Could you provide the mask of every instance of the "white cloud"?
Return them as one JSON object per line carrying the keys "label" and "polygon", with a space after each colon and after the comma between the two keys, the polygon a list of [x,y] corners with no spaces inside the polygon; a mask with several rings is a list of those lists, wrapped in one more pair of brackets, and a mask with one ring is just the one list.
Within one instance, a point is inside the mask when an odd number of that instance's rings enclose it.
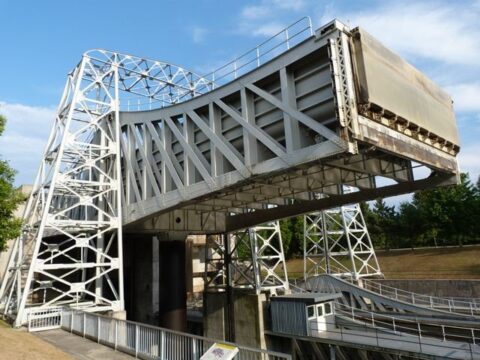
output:
{"label": "white cloud", "polygon": [[475,143],[473,144],[467,145],[461,148],[459,156],[458,155],[460,170],[463,172],[469,172],[471,180],[476,181],[480,174],[480,144]]}
{"label": "white cloud", "polygon": [[293,13],[297,13],[304,9],[307,4],[307,0],[261,0],[258,5],[252,5],[244,7],[240,13],[239,24],[239,29],[241,33],[257,36],[262,36],[269,37],[276,34],[286,26],[282,25],[279,20],[284,15],[290,15]]}
{"label": "white cloud", "polygon": [[306,4],[306,0],[270,0],[264,2],[269,3],[274,6],[284,10],[290,10],[299,11],[305,8]]}
{"label": "white cloud", "polygon": [[192,32],[192,36],[194,43],[198,44],[203,42],[205,39],[205,37],[208,32],[208,30],[204,28],[200,27],[194,27]]}
{"label": "white cloud", "polygon": [[281,11],[293,11],[297,12],[305,8],[306,4],[306,0],[262,0],[260,4],[261,5],[247,6],[243,9],[241,15],[245,19],[256,20],[271,16],[276,12]]}
{"label": "white cloud", "polygon": [[285,27],[277,23],[267,23],[269,24],[262,25],[254,29],[252,33],[253,35],[258,36],[270,37],[275,35],[281,31],[281,30]]}
{"label": "white cloud", "polygon": [[7,119],[6,129],[4,133],[0,138],[0,154],[1,158],[9,161],[11,166],[18,171],[16,179],[16,184],[32,183],[34,180],[55,115],[54,108],[27,106],[29,105],[7,103],[0,101],[0,113],[4,115]]}
{"label": "white cloud", "polygon": [[480,66],[480,48],[479,44],[480,30],[477,24],[480,13],[480,8],[467,5],[463,2],[454,2],[441,4],[433,2],[407,2],[387,2],[382,6],[364,11],[340,13],[339,18],[361,26],[378,38],[388,46],[408,57],[434,60],[451,64],[468,65],[475,67]]}
{"label": "white cloud", "polygon": [[252,20],[255,19],[255,20],[263,17],[267,15],[268,13],[268,8],[265,6],[246,6],[242,11],[241,15],[243,18]]}
{"label": "white cloud", "polygon": [[452,95],[454,102],[454,107],[456,111],[463,112],[480,112],[480,81],[475,83],[468,83],[460,84],[449,86],[445,89]]}

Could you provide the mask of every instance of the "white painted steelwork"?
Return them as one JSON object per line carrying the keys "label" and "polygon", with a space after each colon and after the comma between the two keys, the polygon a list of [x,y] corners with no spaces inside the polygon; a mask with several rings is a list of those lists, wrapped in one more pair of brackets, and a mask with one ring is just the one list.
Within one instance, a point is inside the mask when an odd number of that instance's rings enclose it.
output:
{"label": "white painted steelwork", "polygon": [[252,289],[257,293],[264,291],[275,292],[279,290],[283,292],[289,289],[287,272],[279,221],[269,223],[227,234],[227,243],[219,241],[220,237],[213,238],[207,242],[206,251],[205,276],[205,289],[225,290],[228,283],[232,288],[243,289]]}
{"label": "white painted steelwork", "polygon": [[[391,196],[424,188],[456,183],[458,171],[456,157],[459,148],[440,144],[435,135],[412,127],[404,128],[405,120],[370,107],[364,112],[356,93],[359,85],[351,50],[353,32],[336,20],[312,33],[308,20],[305,35],[293,38],[290,28],[276,36],[286,51],[261,61],[263,50],[255,51],[255,66],[246,73],[234,73],[234,80],[215,88],[212,81],[174,65],[104,50],[88,51],[70,75],[25,215],[24,234],[15,243],[0,293],[0,305],[4,314],[16,318],[16,326],[26,322],[26,307],[47,307],[65,303],[94,310],[123,310],[122,251],[122,226],[131,233],[157,233],[161,231],[178,231],[192,233],[229,233],[283,218],[385,196]],[[388,178],[394,185],[378,186],[376,177]],[[344,194],[341,190],[344,185],[357,187],[359,192]],[[416,163],[426,169],[424,178],[413,172]],[[326,193],[328,198],[312,199],[312,193]]]}
{"label": "white painted steelwork", "polygon": [[[359,203],[305,215],[304,219],[304,279],[321,274],[330,274],[349,278],[356,280],[365,277],[383,277]],[[352,192],[351,188],[345,191]]]}
{"label": "white painted steelwork", "polygon": [[61,328],[62,323],[62,308],[61,307],[57,308],[51,308],[35,310],[29,312],[28,317],[28,331],[31,332],[41,331],[54,329]]}
{"label": "white painted steelwork", "polygon": [[4,315],[14,317],[16,327],[26,322],[27,308],[43,309],[64,304],[68,304],[96,311],[124,311],[122,237],[122,214],[119,111],[120,107],[120,92],[127,94],[125,99],[127,106],[132,95],[150,99],[149,106],[154,102],[169,105],[191,98],[211,88],[211,83],[193,73],[169,64],[102,50],[93,50],[85,53],[81,61],[69,75],[37,177],[23,217],[24,221],[23,235],[16,240],[0,290],[0,303]]}

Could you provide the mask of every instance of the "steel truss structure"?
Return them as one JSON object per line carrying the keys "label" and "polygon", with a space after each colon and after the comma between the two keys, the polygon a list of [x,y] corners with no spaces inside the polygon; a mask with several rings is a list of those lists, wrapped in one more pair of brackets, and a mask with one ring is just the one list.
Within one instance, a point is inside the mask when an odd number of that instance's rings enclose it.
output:
{"label": "steel truss structure", "polygon": [[383,276],[375,253],[367,227],[359,203],[304,215],[304,276],[305,280],[312,276],[323,274],[330,274],[343,277],[347,277],[356,280],[367,277]]}
{"label": "steel truss structure", "polygon": [[25,323],[29,310],[64,305],[86,308],[90,311],[120,311],[124,309],[122,238],[122,218],[120,126],[119,117],[121,94],[125,107],[136,98],[142,98],[144,102],[137,101],[137,107],[170,105],[186,100],[211,89],[211,83],[191,72],[170,64],[102,50],[86,52],[81,61],[69,75],[35,183],[23,217],[25,224],[22,236],[16,240],[0,290],[0,302],[4,316],[15,317],[15,326]]}
{"label": "steel truss structure", "polygon": [[[103,50],[88,51],[69,76],[37,178],[24,215],[25,223],[24,233],[15,243],[0,293],[0,305],[4,314],[16,318],[16,325],[24,324],[29,308],[62,304],[85,307],[91,310],[123,310],[122,261],[122,226],[132,233],[182,232],[207,234],[232,233],[289,217],[381,197],[396,195],[430,187],[456,183],[458,172],[456,156],[459,149],[455,120],[450,98],[426,80],[418,84],[409,81],[424,76],[383,47],[364,33],[334,21],[313,32],[309,19],[305,18],[293,28],[286,28],[250,53],[253,57],[241,57],[233,62],[233,70],[215,72],[210,76],[227,82],[216,88],[212,81],[175,65]],[[246,242],[252,249],[253,285],[256,289],[287,286],[282,276],[275,278],[273,268],[282,264],[283,253],[269,234],[278,230],[260,229],[244,239],[239,233],[217,247],[229,263],[232,256],[242,256],[238,243]],[[382,67],[382,79],[388,77],[395,81],[408,69],[412,76],[398,80],[395,96],[371,104],[368,96],[389,92],[389,82],[375,80],[376,71],[366,73],[363,65],[375,66],[377,57],[391,65]],[[418,123],[416,102],[407,96],[412,93],[423,96],[428,102]],[[342,186],[354,186],[358,192],[343,194]],[[312,199],[312,193],[328,194],[326,198]],[[348,220],[358,226],[358,216],[349,215]],[[391,185],[377,184],[377,178],[387,179]],[[366,47],[370,43],[377,44],[369,49],[380,53],[371,55]],[[406,98],[405,102],[391,103],[390,98]],[[424,173],[412,171],[417,165],[425,168]],[[359,250],[367,244],[366,239],[359,239]],[[368,271],[360,267],[356,270],[359,274]]]}
{"label": "steel truss structure", "polygon": [[289,285],[279,221],[275,221],[222,236],[211,237],[206,246],[205,279],[205,289],[225,290],[227,286],[237,289],[252,289],[257,293],[264,291],[276,292],[289,290]]}
{"label": "steel truss structure", "polygon": [[[378,197],[407,192],[441,183],[455,182],[456,157],[429,143],[383,125],[382,114],[371,119],[360,114],[354,65],[354,54],[351,50],[352,32],[338,22],[332,22],[277,57],[234,80],[186,103],[167,107],[150,112],[121,113],[124,175],[124,223],[132,232],[185,231],[200,233],[219,233],[232,232],[283,218]],[[343,194],[340,190],[345,184],[360,189],[354,194]],[[312,200],[311,193],[324,193],[332,196],[325,199]],[[417,163],[428,168],[426,172],[413,172]],[[379,177],[390,180],[379,184],[394,184],[380,187],[377,181]],[[422,175],[430,172],[433,176],[421,179]],[[399,151],[400,145],[409,151]]]}

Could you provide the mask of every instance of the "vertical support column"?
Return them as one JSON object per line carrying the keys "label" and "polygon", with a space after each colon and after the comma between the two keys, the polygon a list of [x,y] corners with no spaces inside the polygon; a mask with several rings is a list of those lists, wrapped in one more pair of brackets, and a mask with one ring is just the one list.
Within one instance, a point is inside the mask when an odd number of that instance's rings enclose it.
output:
{"label": "vertical support column", "polygon": [[[213,177],[220,175],[224,173],[223,158],[222,154],[215,145],[213,141],[211,143],[211,173]],[[216,135],[221,135],[222,129],[221,130],[220,114],[219,110],[213,102],[209,102],[209,119],[210,127]]]}
{"label": "vertical support column", "polygon": [[349,254],[352,278],[355,280],[359,280],[359,275],[358,271],[354,252],[356,250],[352,246],[352,241],[350,227],[352,219],[347,218],[347,211],[345,207],[341,207],[340,212],[343,225],[344,232],[344,236],[345,236]]}
{"label": "vertical support column", "polygon": [[159,312],[159,295],[160,297],[159,288],[159,283],[160,281],[159,276],[160,272],[159,261],[160,261],[159,256],[160,249],[159,248],[159,240],[157,236],[154,236],[152,240],[152,250],[151,248],[152,254],[152,310],[155,315]]}
{"label": "vertical support column", "polygon": [[330,258],[330,248],[328,232],[327,225],[326,213],[322,210],[321,215],[322,228],[321,228],[323,240],[324,249],[325,261],[325,266],[326,272],[327,274],[331,274]]}
{"label": "vertical support column", "polygon": [[178,331],[187,331],[186,302],[186,288],[185,243],[186,234],[163,233],[159,235],[159,264],[160,268],[159,275],[159,326]]}
{"label": "vertical support column", "polygon": [[[103,291],[103,278],[101,275],[102,269],[98,266],[96,266],[95,271],[96,280],[95,281],[95,295],[96,293],[95,303],[100,304]],[[96,245],[96,252],[95,256],[97,265],[103,261],[104,243],[104,235],[100,228],[97,230]],[[106,140],[104,131],[99,131],[100,140],[99,141],[101,149],[100,152],[102,159],[105,155]],[[102,196],[98,198],[98,207],[103,210],[105,206],[104,199]],[[103,173],[99,171],[98,176],[98,182],[101,184],[105,181],[105,177]],[[107,174],[105,161],[103,158],[100,162],[99,167]],[[104,221],[104,213],[100,211],[98,214],[98,222],[101,223]],[[83,252],[85,257],[83,261],[88,261],[87,257],[87,249],[83,247],[79,250]],[[107,127],[104,120],[98,123],[100,127]],[[99,184],[99,192],[103,192],[105,186]]]}
{"label": "vertical support column", "polygon": [[[257,142],[256,138],[251,135],[244,127],[243,130],[244,147],[245,159],[245,164],[247,167],[257,163],[258,161],[258,149]],[[248,122],[255,125],[255,114],[253,96],[246,88],[241,88],[241,103],[242,117]]]}
{"label": "vertical support column", "polygon": [[118,273],[119,311],[121,315],[126,317],[125,308],[124,275],[124,267],[123,234],[122,219],[123,215],[122,206],[122,193],[121,156],[121,138],[120,115],[119,75],[117,62],[114,66],[114,83],[115,81],[114,99],[115,99],[113,108],[114,112],[113,131],[116,139],[115,150],[116,156],[114,173],[115,173],[117,181],[117,190],[112,197],[112,202],[116,211],[117,235],[117,245],[118,267],[119,265]]}
{"label": "vertical support column", "polygon": [[233,296],[233,284],[231,270],[231,251],[232,253],[230,237],[228,233],[224,233],[223,236],[225,252],[224,258],[226,263],[224,264],[226,273],[226,294],[227,298],[226,300],[225,323],[225,340],[235,342],[235,329],[234,325],[235,321],[235,314]]}
{"label": "vertical support column", "polygon": [[[287,153],[290,153],[299,148],[300,148],[300,139],[301,141],[300,133],[299,124],[297,120],[292,118],[289,114],[284,112],[283,114],[284,118],[284,124],[286,145]],[[282,100],[286,103],[292,108],[296,108],[295,89],[295,85],[294,81],[293,76],[285,67],[280,70],[280,76],[281,90]]]}
{"label": "vertical support column", "polygon": [[[187,186],[191,185],[195,183],[195,167],[191,158],[187,155],[184,150],[184,185]],[[191,121],[184,112],[183,117],[184,121],[183,126],[183,134],[187,143],[194,149],[194,136],[193,125],[192,121]]]}
{"label": "vertical support column", "polygon": [[[143,187],[142,185],[143,191],[143,198],[146,199],[150,198],[153,194],[153,187],[156,184],[151,184],[148,175],[148,168],[149,164],[144,161],[143,166]],[[148,160],[151,161],[152,147],[152,138],[150,133],[144,124],[142,128],[143,135],[142,137],[144,142],[143,147],[144,145],[144,151],[146,155]]]}

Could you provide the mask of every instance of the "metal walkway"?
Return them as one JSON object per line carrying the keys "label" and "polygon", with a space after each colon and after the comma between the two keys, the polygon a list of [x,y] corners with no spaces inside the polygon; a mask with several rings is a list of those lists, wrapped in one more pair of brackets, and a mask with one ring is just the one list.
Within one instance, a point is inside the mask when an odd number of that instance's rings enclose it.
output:
{"label": "metal walkway", "polygon": [[363,279],[364,288],[383,296],[420,306],[435,309],[461,314],[466,314],[474,316],[480,316],[480,299],[470,298],[448,298],[426,295],[412,292],[385,285],[370,279]]}
{"label": "metal walkway", "polygon": [[342,330],[334,331],[329,331],[325,334],[319,333],[317,329],[311,329],[312,336],[329,338],[396,350],[406,350],[420,354],[456,359],[477,359],[480,355],[480,346],[476,344],[480,342],[480,324],[477,323],[477,328],[472,328],[431,323],[427,321],[419,321],[357,309],[335,302],[336,325]]}
{"label": "metal walkway", "polygon": [[298,285],[294,288],[298,291],[325,292],[342,292],[347,296],[344,296],[344,304],[356,308],[365,310],[368,309],[380,312],[389,313],[396,315],[404,314],[412,314],[416,316],[422,316],[455,320],[467,322],[478,323],[480,319],[475,315],[467,313],[448,311],[448,309],[440,309],[411,302],[393,298],[370,290],[370,289],[360,287],[350,282],[331,275],[320,275],[307,279],[306,284]]}
{"label": "metal walkway", "polygon": [[103,345],[96,343],[91,340],[83,338],[60,329],[44,331],[36,333],[36,336],[67,353],[77,360],[96,360],[100,359],[117,360],[125,360],[134,359],[135,357],[116,351],[113,349]]}
{"label": "metal walkway", "polygon": [[297,292],[304,291],[342,293],[342,297],[335,302],[335,322],[327,326],[327,331],[319,331],[315,324],[309,330],[309,339],[300,339],[306,341],[317,341],[344,346],[356,346],[374,351],[385,352],[392,354],[417,356],[428,359],[442,358],[455,359],[480,359],[480,323],[477,317],[467,313],[458,313],[403,300],[400,295],[398,299],[383,295],[370,289],[362,288],[350,282],[331,275],[322,275],[309,278],[305,283],[290,287]]}

